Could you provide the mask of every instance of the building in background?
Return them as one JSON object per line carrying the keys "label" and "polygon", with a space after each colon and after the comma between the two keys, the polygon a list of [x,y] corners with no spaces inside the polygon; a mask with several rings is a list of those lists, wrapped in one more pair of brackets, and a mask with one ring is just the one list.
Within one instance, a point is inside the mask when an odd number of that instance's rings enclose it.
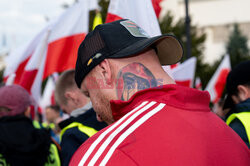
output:
{"label": "building in background", "polygon": [[[226,51],[226,44],[233,29],[233,25],[236,23],[238,24],[242,34],[248,38],[248,44],[250,47],[250,9],[249,11],[250,1],[248,0],[189,0],[189,13],[193,24],[198,26],[199,30],[206,33],[207,37],[205,43],[205,49],[204,53],[205,61],[211,63],[215,60],[220,58]],[[165,15],[169,10],[174,15],[176,20],[180,18],[185,17],[185,0],[165,0],[161,3],[162,9],[161,17]]]}

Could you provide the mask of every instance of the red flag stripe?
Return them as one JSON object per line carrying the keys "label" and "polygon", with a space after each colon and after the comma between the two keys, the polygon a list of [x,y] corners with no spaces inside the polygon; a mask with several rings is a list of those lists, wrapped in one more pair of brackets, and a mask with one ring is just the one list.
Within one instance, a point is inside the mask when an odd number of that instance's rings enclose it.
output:
{"label": "red flag stripe", "polygon": [[[16,70],[15,73],[16,75],[14,83],[17,84],[20,82],[22,75],[22,74],[24,71],[24,69],[26,65],[31,57],[30,55],[27,59],[20,63],[20,64]],[[4,79],[4,82],[6,82],[9,76],[10,75],[6,76]]]}
{"label": "red flag stripe", "polygon": [[161,10],[160,2],[161,4],[162,0],[152,0],[152,4],[155,11],[155,13],[157,17],[158,18],[159,18]]}
{"label": "red flag stripe", "polygon": [[65,70],[74,68],[76,63],[78,47],[85,37],[87,35],[83,33],[66,37],[60,39],[50,43],[49,42],[47,56],[46,60],[44,73],[43,78],[44,79],[55,72],[61,72]]}
{"label": "red flag stripe", "polygon": [[175,63],[177,64],[170,65],[171,70],[172,69],[176,68],[179,64],[180,63]]}
{"label": "red flag stripe", "polygon": [[175,83],[176,81],[176,84],[187,87],[191,87],[191,82],[193,81],[189,80],[185,80],[181,81],[179,80],[177,81],[176,79]]}
{"label": "red flag stripe", "polygon": [[23,73],[19,83],[19,85],[23,87],[31,94],[31,88],[36,77],[36,75],[38,71],[39,70],[36,69],[28,71],[24,71],[24,73]]}
{"label": "red flag stripe", "polygon": [[106,19],[105,23],[113,22],[114,21],[118,20],[123,19],[123,18],[117,15],[110,13],[108,13]]}
{"label": "red flag stripe", "polygon": [[218,102],[221,97],[224,90],[224,88],[226,84],[226,79],[229,72],[229,69],[222,69],[219,75],[218,79],[215,84],[215,91],[217,95],[216,96],[216,97],[213,102],[214,103]]}

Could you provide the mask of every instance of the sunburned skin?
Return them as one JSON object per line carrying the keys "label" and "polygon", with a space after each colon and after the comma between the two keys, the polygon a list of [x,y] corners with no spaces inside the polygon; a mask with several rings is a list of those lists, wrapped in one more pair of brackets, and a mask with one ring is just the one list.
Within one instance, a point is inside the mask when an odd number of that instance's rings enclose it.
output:
{"label": "sunburned skin", "polygon": [[125,101],[129,100],[130,97],[137,92],[141,90],[150,88],[158,86],[157,85],[157,81],[156,79],[150,70],[143,65],[144,64],[134,62],[134,63],[129,64],[122,68],[118,73],[116,87],[116,91],[118,99]]}

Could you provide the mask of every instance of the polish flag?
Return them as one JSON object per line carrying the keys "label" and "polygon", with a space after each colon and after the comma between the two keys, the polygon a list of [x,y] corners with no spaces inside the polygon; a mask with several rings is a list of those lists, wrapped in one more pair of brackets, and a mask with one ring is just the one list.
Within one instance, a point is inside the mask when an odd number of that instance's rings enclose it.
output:
{"label": "polish flag", "polygon": [[195,82],[195,88],[199,90],[202,90],[202,85],[200,77],[196,77]]}
{"label": "polish flag", "polygon": [[161,4],[162,0],[152,0],[153,7],[155,11],[157,18],[159,18],[161,10],[160,2]]}
{"label": "polish flag", "polygon": [[108,12],[106,20],[106,23],[122,19],[129,19],[133,21],[141,27],[151,36],[156,36],[161,34],[160,28],[159,25],[151,0],[111,0],[109,5]]}
{"label": "polish flag", "polygon": [[171,70],[175,68],[179,65],[180,65],[180,62],[178,62],[178,63],[170,65],[170,68]]}
{"label": "polish flag", "polygon": [[44,79],[55,72],[62,72],[65,70],[74,68],[77,56],[78,47],[85,37],[88,31],[89,25],[89,11],[92,10],[97,9],[98,5],[97,0],[81,0],[66,11],[54,24],[52,30],[51,28],[51,33],[48,40],[49,45],[48,46],[47,56],[46,60],[45,65],[46,66],[44,71],[43,78]]}
{"label": "polish flag", "polygon": [[5,79],[9,78],[13,79],[13,77],[8,77],[11,75],[16,75],[14,83],[19,84],[28,90],[39,103],[41,96],[41,87],[42,81],[50,75],[56,72],[61,72],[70,68],[74,68],[77,55],[77,51],[80,44],[83,39],[88,31],[88,26],[89,10],[96,9],[97,7],[97,1],[91,0],[81,0],[65,11],[57,20],[53,21],[47,26],[29,43],[21,47],[21,48],[14,52],[6,59],[7,67],[4,73]]}
{"label": "polish flag", "polygon": [[226,84],[226,80],[227,76],[231,69],[230,59],[229,55],[226,55],[219,66],[215,73],[209,82],[206,88],[204,89],[206,90],[210,93],[211,99],[212,102],[215,103],[220,99],[224,90]]}
{"label": "polish flag", "polygon": [[[24,44],[11,52],[10,55],[5,58],[6,66],[4,73],[4,81],[10,83],[8,82],[12,82],[14,84],[19,84],[21,78],[24,71],[24,69],[36,48],[40,42],[45,33],[48,31],[48,26],[47,26],[41,30],[34,38],[27,43]],[[14,76],[14,80],[8,81],[8,79],[13,79]]]}
{"label": "polish flag", "polygon": [[184,62],[180,64],[176,67],[172,69],[172,75],[176,83],[176,84],[188,87],[192,87],[193,85],[195,73],[196,63],[197,60],[196,57],[192,57],[190,58]]}
{"label": "polish flag", "polygon": [[48,39],[50,32],[51,31],[47,31],[43,36],[41,39],[40,43],[38,44],[36,48],[25,67],[20,80],[18,84],[25,88],[34,98],[37,103],[40,99],[41,95],[42,79],[44,68],[44,63],[45,65],[47,47],[48,43]]}
{"label": "polish flag", "polygon": [[49,78],[48,79],[45,87],[44,90],[41,100],[40,99],[39,105],[42,109],[43,111],[47,106],[56,104],[55,101],[54,97],[54,93],[56,81],[58,77],[58,73],[54,73],[53,75],[49,76]]}

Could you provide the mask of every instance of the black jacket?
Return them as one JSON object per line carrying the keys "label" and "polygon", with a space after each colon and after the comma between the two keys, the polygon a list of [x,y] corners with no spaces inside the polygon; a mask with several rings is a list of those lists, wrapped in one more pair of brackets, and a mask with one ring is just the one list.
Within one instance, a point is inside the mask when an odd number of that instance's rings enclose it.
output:
{"label": "black jacket", "polygon": [[[250,139],[250,138],[248,138],[246,132],[245,128],[241,122],[241,121],[236,118],[236,119],[233,120],[229,125],[243,140],[247,145],[250,149],[249,141],[248,139]],[[227,116],[227,119],[232,113],[249,112],[250,112],[250,98],[236,105],[235,106],[233,109],[231,109]]]}
{"label": "black jacket", "polygon": [[0,154],[2,154],[7,163],[8,163],[12,166],[20,165],[27,166],[43,166],[47,160],[49,153],[49,149],[51,142],[49,131],[45,129],[38,129],[34,128],[32,121],[28,118],[24,116],[8,116],[0,118]]}
{"label": "black jacket", "polygon": [[[74,128],[67,129],[63,135],[62,138],[60,145],[61,145],[61,161],[63,166],[67,166],[69,164],[70,160],[74,153],[82,143],[86,141],[89,137],[84,133],[80,131],[79,131],[77,127],[72,127]],[[73,122],[77,122],[81,123],[86,126],[91,127],[98,131],[102,129],[107,126],[107,124],[102,122],[103,123],[98,122],[96,118],[96,114],[93,109],[91,109],[77,117],[71,117],[59,123],[59,127],[62,129],[66,127],[72,123]]]}

